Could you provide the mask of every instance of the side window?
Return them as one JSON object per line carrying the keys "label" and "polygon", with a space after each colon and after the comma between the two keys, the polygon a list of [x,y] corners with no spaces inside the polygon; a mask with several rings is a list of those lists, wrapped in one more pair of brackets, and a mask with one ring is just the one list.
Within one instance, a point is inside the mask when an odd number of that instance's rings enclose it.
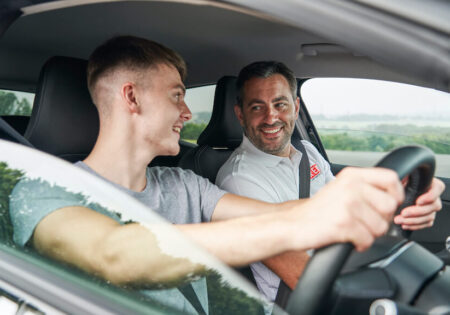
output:
{"label": "side window", "polygon": [[306,81],[301,88],[301,95],[312,118],[331,163],[360,166],[372,166],[387,152],[398,146],[413,144],[426,146],[436,153],[437,164],[436,175],[447,177],[450,172],[450,94],[436,90],[409,85],[377,80],[333,78],[317,78]]}
{"label": "side window", "polygon": [[[132,197],[79,168],[49,155],[9,142],[0,140],[0,261],[0,311],[4,315],[6,309],[11,313],[23,314],[86,313],[94,309],[96,313],[151,314],[199,313],[214,314],[262,314],[264,310],[270,310],[271,306],[262,299],[261,295],[237,274],[205,251],[200,249],[157,213]],[[151,241],[142,243],[142,249],[152,254],[148,257],[155,257],[147,276],[136,276],[134,282],[125,278],[118,284],[111,283],[109,272],[103,273],[82,265],[63,263],[34,251],[30,240],[37,222],[51,213],[67,206],[75,206],[89,209],[124,225],[139,224]],[[131,250],[131,257],[141,258],[140,251]],[[132,264],[125,269],[133,271],[134,260],[127,260]],[[275,307],[273,314],[281,314]],[[109,270],[108,263],[102,269]]]}
{"label": "side window", "polygon": [[181,132],[181,139],[192,143],[196,143],[199,136],[210,120],[213,107],[215,89],[215,85],[208,85],[200,87],[190,88],[186,91],[185,101],[192,113],[192,119],[185,123],[184,127]]}
{"label": "side window", "polygon": [[31,114],[33,101],[34,99],[34,94],[32,93],[23,92],[7,90],[0,90],[0,116],[30,116]]}

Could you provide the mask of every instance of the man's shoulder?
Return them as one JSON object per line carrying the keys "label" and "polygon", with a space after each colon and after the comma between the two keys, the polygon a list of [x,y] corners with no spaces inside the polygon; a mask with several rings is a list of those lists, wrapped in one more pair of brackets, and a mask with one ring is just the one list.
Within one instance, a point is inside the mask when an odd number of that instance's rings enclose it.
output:
{"label": "man's shoulder", "polygon": [[301,143],[304,145],[305,149],[309,150],[310,151],[316,151],[318,152],[316,148],[310,141],[306,140],[301,140]]}
{"label": "man's shoulder", "polygon": [[155,176],[159,177],[172,176],[184,177],[188,176],[198,176],[192,170],[184,169],[180,167],[158,166],[147,167],[147,176]]}
{"label": "man's shoulder", "polygon": [[314,145],[310,142],[306,140],[301,140],[301,141],[304,146],[309,158],[318,159],[323,159],[323,157],[321,154]]}
{"label": "man's shoulder", "polygon": [[184,169],[179,167],[157,166],[152,167],[147,167],[147,179],[151,181],[156,181],[160,183],[160,184],[167,183],[171,185],[175,183],[175,185],[184,183],[188,185],[193,182],[197,182],[204,178],[194,173],[192,170]]}
{"label": "man's shoulder", "polygon": [[251,176],[254,172],[254,170],[259,172],[262,168],[258,164],[258,159],[252,156],[248,151],[238,148],[233,152],[227,160],[221,167],[218,172],[216,180],[216,184],[220,186],[226,179],[231,177],[246,176]]}

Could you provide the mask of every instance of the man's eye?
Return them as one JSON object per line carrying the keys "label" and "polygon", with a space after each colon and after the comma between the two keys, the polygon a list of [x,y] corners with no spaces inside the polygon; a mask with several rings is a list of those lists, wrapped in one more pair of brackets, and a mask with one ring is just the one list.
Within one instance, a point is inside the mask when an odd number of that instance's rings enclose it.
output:
{"label": "man's eye", "polygon": [[288,105],[285,103],[277,103],[275,106],[279,108],[283,108]]}
{"label": "man's eye", "polygon": [[251,109],[252,111],[256,111],[261,109],[261,106],[255,106],[251,107]]}
{"label": "man's eye", "polygon": [[177,93],[175,94],[175,98],[177,101],[181,101],[183,96],[183,94],[181,93]]}

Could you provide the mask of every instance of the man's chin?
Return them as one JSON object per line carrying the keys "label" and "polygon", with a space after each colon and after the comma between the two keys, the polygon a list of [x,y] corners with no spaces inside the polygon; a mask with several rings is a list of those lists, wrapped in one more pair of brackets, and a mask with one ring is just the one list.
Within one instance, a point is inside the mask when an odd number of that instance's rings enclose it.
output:
{"label": "man's chin", "polygon": [[281,153],[283,151],[278,147],[274,147],[276,148],[270,147],[264,147],[266,148],[262,148],[261,151],[265,152],[265,153],[273,155],[277,155]]}
{"label": "man's chin", "polygon": [[269,154],[274,154],[280,151],[280,146],[271,144],[263,143],[260,142],[259,145],[255,145],[259,150]]}
{"label": "man's chin", "polygon": [[180,151],[180,147],[178,146],[175,150],[171,151],[168,155],[170,156],[174,156],[178,155]]}
{"label": "man's chin", "polygon": [[180,150],[180,146],[178,145],[171,148],[168,148],[165,152],[159,155],[160,156],[175,156],[179,154]]}
{"label": "man's chin", "polygon": [[260,144],[257,148],[262,151],[268,154],[274,155],[278,155],[282,153],[284,151],[285,147],[286,146],[281,143],[276,143],[274,142],[270,143],[264,142],[260,142]]}

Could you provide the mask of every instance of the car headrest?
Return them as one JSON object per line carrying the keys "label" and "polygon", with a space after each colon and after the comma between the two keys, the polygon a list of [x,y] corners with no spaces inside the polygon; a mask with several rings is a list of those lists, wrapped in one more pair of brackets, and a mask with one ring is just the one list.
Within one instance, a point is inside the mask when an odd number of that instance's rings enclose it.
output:
{"label": "car headrest", "polygon": [[99,120],[97,110],[91,100],[87,87],[86,68],[88,63],[84,60],[66,57],[51,57],[43,67],[40,74],[37,91],[29,124],[25,133],[25,137],[38,149],[71,161],[82,159],[92,150],[98,134],[99,126]]}
{"label": "car headrest", "polygon": [[197,142],[200,145],[207,145],[213,147],[218,147],[235,148],[239,146],[242,141],[243,130],[234,112],[234,106],[237,100],[236,77],[228,76],[223,76],[217,83],[215,93],[212,115],[209,123],[205,129],[200,135]]}

